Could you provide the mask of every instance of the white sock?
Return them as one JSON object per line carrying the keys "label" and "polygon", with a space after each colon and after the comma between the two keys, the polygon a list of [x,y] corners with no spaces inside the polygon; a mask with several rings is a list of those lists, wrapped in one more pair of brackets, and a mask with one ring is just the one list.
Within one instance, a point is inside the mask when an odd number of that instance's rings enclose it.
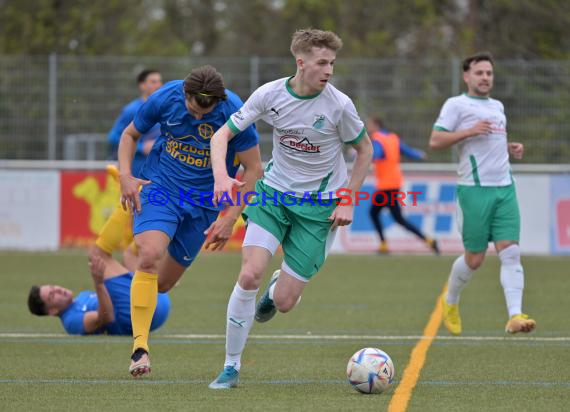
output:
{"label": "white sock", "polygon": [[509,317],[522,313],[522,300],[524,285],[524,273],[523,268],[520,263],[520,246],[515,244],[506,248],[499,253],[499,257],[501,261],[500,280],[504,291]]}
{"label": "white sock", "polygon": [[461,255],[454,261],[448,281],[448,288],[446,298],[446,302],[449,304],[458,304],[461,292],[472,277],[475,271],[468,266],[465,261],[465,256]]}
{"label": "white sock", "polygon": [[273,300],[274,300],[274,293],[275,287],[277,283],[277,281],[270,286],[268,293],[270,299]]}
{"label": "white sock", "polygon": [[233,366],[238,371],[241,366],[241,356],[245,347],[248,335],[253,323],[255,312],[255,299],[259,289],[253,290],[244,290],[236,283],[228,303],[227,316],[226,339],[226,358],[224,366]]}

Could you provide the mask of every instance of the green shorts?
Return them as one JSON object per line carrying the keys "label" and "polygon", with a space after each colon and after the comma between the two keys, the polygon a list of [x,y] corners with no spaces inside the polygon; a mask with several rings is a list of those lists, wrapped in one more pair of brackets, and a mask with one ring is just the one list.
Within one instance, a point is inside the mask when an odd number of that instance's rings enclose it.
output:
{"label": "green shorts", "polygon": [[270,232],[281,243],[284,254],[284,262],[298,275],[308,280],[319,271],[325,261],[327,252],[334,238],[334,233],[330,230],[332,222],[328,220],[337,206],[335,201],[323,200],[319,203],[316,199],[301,198],[288,195],[265,185],[262,181],[258,181],[255,190],[258,195],[248,202],[253,205],[247,207],[243,212],[244,220],[248,219]]}
{"label": "green shorts", "polygon": [[458,219],[458,224],[462,237],[464,246],[467,251],[474,253],[486,251],[489,242],[495,242],[503,240],[519,241],[520,233],[520,214],[516,195],[515,184],[503,187],[471,186],[457,185]]}

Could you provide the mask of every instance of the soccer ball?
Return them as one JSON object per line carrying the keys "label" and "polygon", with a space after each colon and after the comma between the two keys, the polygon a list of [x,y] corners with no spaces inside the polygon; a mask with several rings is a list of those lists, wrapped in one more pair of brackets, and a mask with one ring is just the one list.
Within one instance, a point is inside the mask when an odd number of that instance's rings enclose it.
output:
{"label": "soccer ball", "polygon": [[389,388],[393,381],[395,375],[395,371],[393,363],[389,355],[377,348],[363,348],[355,353],[350,359],[347,366],[347,373],[348,379],[351,384],[357,391],[368,394],[375,393],[380,393]]}

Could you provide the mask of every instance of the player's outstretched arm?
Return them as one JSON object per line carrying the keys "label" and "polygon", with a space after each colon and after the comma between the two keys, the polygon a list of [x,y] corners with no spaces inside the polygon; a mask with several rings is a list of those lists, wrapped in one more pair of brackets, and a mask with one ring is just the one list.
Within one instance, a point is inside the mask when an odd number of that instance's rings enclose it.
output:
{"label": "player's outstretched arm", "polygon": [[226,123],[211,137],[210,147],[210,151],[214,181],[214,192],[213,203],[216,205],[225,192],[229,196],[234,203],[233,190],[233,186],[240,187],[244,185],[237,180],[229,177],[226,168],[226,159],[228,143],[234,136],[234,134]]}
{"label": "player's outstretched arm", "polygon": [[98,310],[87,312],[84,317],[83,321],[85,333],[89,334],[94,333],[104,326],[114,321],[114,310],[112,302],[108,292],[104,284],[105,266],[106,266],[104,260],[97,256],[89,260],[89,265],[95,288],[98,299]]}
{"label": "player's outstretched arm", "polygon": [[120,175],[119,175],[121,190],[121,202],[125,211],[129,207],[134,211],[141,212],[141,207],[139,193],[140,186],[151,182],[133,177],[131,168],[133,158],[137,148],[137,140],[141,137],[141,133],[135,127],[133,121],[124,129],[118,149],[119,169]]}
{"label": "player's outstretched arm", "polygon": [[427,157],[426,153],[422,150],[408,145],[404,142],[401,139],[399,143],[400,149],[400,154],[414,160],[422,161],[426,159]]}
{"label": "player's outstretched arm", "polygon": [[244,169],[242,180],[243,185],[238,194],[238,202],[232,203],[223,217],[213,223],[205,233],[209,236],[205,243],[205,248],[208,249],[212,246],[212,250],[221,250],[225,245],[231,236],[235,224],[246,205],[245,200],[245,194],[253,191],[257,180],[263,176],[263,171],[259,148],[259,144],[249,149],[237,153],[240,162]]}
{"label": "player's outstretched arm", "polygon": [[360,189],[369,171],[373,153],[373,148],[369,137],[366,132],[362,139],[356,144],[352,146],[356,152],[356,157],[353,166],[351,175],[347,189],[351,198],[350,204],[339,204],[328,219],[333,221],[331,228],[332,231],[338,226],[343,226],[352,223],[357,191]]}

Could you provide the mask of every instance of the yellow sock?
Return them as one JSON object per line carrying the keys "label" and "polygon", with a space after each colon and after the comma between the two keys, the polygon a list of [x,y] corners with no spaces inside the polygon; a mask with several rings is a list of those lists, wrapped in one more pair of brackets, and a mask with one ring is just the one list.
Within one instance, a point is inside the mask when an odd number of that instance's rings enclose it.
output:
{"label": "yellow sock", "polygon": [[119,176],[120,174],[118,169],[117,166],[113,165],[114,164],[110,164],[106,166],[106,170],[109,175],[118,183],[119,183]]}
{"label": "yellow sock", "polygon": [[102,229],[95,243],[101,249],[110,254],[118,250],[123,250],[133,241],[132,226],[132,218],[129,212],[123,210],[121,205],[119,204],[108,219]]}
{"label": "yellow sock", "polygon": [[157,304],[158,286],[158,275],[140,271],[136,271],[131,286],[131,320],[134,340],[133,353],[137,348],[141,348],[149,352],[148,341],[152,319]]}

